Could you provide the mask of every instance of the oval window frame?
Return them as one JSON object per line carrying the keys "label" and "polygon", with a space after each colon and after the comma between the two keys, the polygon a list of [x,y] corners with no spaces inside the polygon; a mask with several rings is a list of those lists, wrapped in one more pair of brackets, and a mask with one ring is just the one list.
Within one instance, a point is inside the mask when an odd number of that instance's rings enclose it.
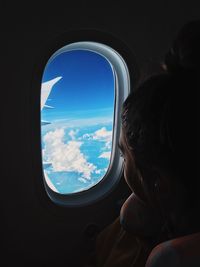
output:
{"label": "oval window frame", "polygon": [[[140,77],[140,75],[135,55],[130,47],[112,34],[98,30],[82,29],[80,30],[74,30],[59,34],[51,40],[47,40],[40,48],[38,55],[36,58],[33,68],[30,95],[30,131],[31,143],[30,152],[32,160],[32,178],[36,193],[43,206],[54,210],[57,206],[61,206],[59,210],[62,214],[62,208],[66,208],[75,207],[79,208],[90,205],[100,201],[106,197],[115,194],[117,189],[117,185],[122,183],[121,178],[123,177],[122,170],[123,161],[120,157],[117,143],[115,143],[116,156],[118,153],[119,160],[122,162],[120,166],[116,166],[116,172],[113,172],[106,176],[108,179],[104,179],[96,185],[85,191],[64,195],[54,192],[46,186],[44,181],[41,151],[40,105],[41,85],[44,70],[50,58],[60,50],[69,45],[76,43],[87,42],[99,44],[107,48],[115,54],[116,68],[117,69],[121,67],[117,62],[119,58],[127,75],[126,71],[128,71],[128,89],[124,95],[123,85],[118,72],[118,81],[121,81],[115,86],[122,88],[121,93],[123,96],[118,103],[118,110],[115,114],[118,114],[118,125],[116,133],[116,142],[118,141],[121,128],[121,120],[120,115],[122,103],[138,82]],[[45,190],[48,194],[43,194]],[[111,181],[108,182],[110,175]]]}
{"label": "oval window frame", "polygon": [[108,194],[112,188],[113,189],[116,186],[120,179],[123,165],[123,160],[120,156],[119,150],[117,144],[118,140],[119,140],[121,120],[120,117],[121,107],[124,101],[130,92],[130,78],[128,68],[124,60],[119,53],[110,47],[104,44],[95,42],[82,41],[69,44],[61,48],[54,53],[47,62],[46,66],[52,62],[57,56],[63,53],[76,50],[85,50],[97,53],[106,59],[111,65],[113,69],[115,85],[115,93],[114,114],[113,123],[112,146],[112,150],[109,167],[106,173],[102,179],[95,185],[83,191],[65,194],[61,194],[52,190],[48,185],[48,184],[43,173],[43,180],[45,187],[47,193],[51,200],[57,204],[67,206],[76,206],[87,205],[88,203],[92,203]]}

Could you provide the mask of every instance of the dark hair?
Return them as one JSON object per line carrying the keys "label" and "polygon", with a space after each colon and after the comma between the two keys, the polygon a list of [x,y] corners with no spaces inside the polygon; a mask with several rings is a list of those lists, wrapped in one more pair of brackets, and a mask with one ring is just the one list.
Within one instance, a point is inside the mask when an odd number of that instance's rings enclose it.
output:
{"label": "dark hair", "polygon": [[170,50],[166,55],[164,65],[165,69],[164,73],[154,75],[145,81],[131,94],[128,97],[124,103],[122,114],[122,123],[129,146],[132,147],[137,167],[141,172],[145,183],[151,184],[152,176],[145,173],[152,173],[154,169],[159,169],[174,174],[175,178],[180,180],[182,184],[187,190],[189,198],[193,204],[197,199],[199,189],[197,186],[198,181],[197,174],[197,86],[197,74],[199,70],[200,58],[200,21],[195,21],[185,25],[179,33]]}

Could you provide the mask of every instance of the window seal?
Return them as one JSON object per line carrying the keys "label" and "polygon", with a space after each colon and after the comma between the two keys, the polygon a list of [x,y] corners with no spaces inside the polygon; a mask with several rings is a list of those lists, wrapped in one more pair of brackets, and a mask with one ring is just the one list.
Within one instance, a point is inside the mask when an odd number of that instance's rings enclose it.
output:
{"label": "window seal", "polygon": [[56,51],[50,58],[47,64],[47,67],[54,58],[63,53],[76,50],[85,50],[97,53],[105,58],[109,62],[112,67],[114,73],[115,81],[115,103],[114,108],[113,129],[112,150],[110,162],[109,167],[106,173],[102,179],[95,185],[83,191],[65,194],[61,194],[52,190],[48,185],[43,174],[43,180],[47,194],[53,202],[59,205],[70,206],[80,206],[87,205],[93,203],[98,200],[102,199],[105,195],[109,194],[111,190],[113,190],[118,183],[120,179],[122,171],[123,164],[123,160],[120,156],[119,150],[117,145],[120,133],[121,126],[121,120],[120,116],[121,108],[123,102],[128,95],[130,91],[130,80],[128,68],[125,62],[121,56],[115,50],[108,46],[104,44],[95,42],[81,41],[83,42],[76,42],[65,46]]}

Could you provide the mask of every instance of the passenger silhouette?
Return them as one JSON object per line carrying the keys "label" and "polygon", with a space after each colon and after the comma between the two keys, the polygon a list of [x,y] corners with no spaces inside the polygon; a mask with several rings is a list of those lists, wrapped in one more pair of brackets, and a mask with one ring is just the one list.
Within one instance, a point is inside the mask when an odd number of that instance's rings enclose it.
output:
{"label": "passenger silhouette", "polygon": [[197,173],[197,95],[200,55],[200,21],[193,21],[186,24],[178,34],[162,65],[163,71],[145,80],[125,101],[122,112],[122,129],[119,146],[124,158],[124,176],[127,183],[133,192],[122,207],[120,217],[102,232],[97,239],[96,250],[94,261],[90,266],[102,266],[106,267],[123,266],[144,266],[151,250],[159,243],[171,239],[200,231],[199,200],[199,185]]}

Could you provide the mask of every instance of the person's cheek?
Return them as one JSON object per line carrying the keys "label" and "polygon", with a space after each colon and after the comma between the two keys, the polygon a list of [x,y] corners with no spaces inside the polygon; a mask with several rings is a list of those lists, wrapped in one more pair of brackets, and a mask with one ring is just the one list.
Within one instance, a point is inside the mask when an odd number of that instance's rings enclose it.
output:
{"label": "person's cheek", "polygon": [[124,177],[126,182],[133,193],[140,199],[144,201],[145,201],[146,198],[144,194],[143,188],[141,183],[139,174],[134,164],[132,164],[132,162],[127,160],[125,163],[124,170]]}
{"label": "person's cheek", "polygon": [[124,177],[126,182],[132,191],[133,191],[133,186],[134,188],[132,180],[134,180],[133,173],[130,169],[130,165],[129,161],[125,161],[124,166]]}

